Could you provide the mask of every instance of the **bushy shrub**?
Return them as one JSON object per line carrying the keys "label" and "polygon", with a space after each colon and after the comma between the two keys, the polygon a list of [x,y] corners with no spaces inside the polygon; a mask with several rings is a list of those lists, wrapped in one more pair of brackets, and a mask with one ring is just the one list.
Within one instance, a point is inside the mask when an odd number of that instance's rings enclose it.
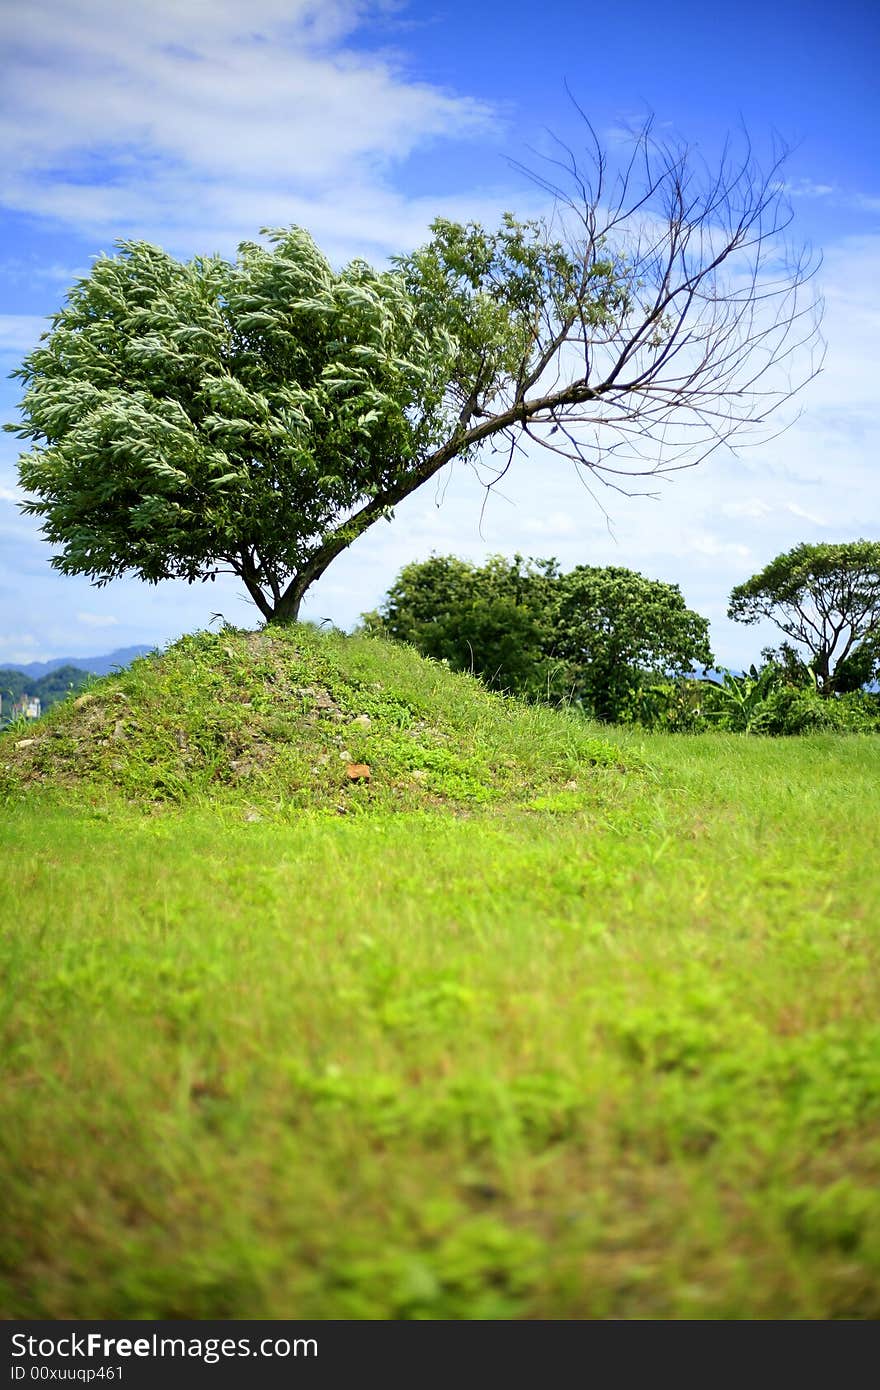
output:
{"label": "bushy shrub", "polygon": [[708,682],[684,678],[648,683],[632,688],[619,707],[619,722],[636,724],[649,730],[679,733],[693,733],[705,731],[709,726],[704,710]]}
{"label": "bushy shrub", "polygon": [[703,701],[703,713],[714,727],[732,731],[778,736],[798,735],[824,731],[863,733],[880,731],[880,696],[864,691],[857,691],[838,696],[820,694],[813,673],[806,667],[799,671],[784,663],[770,661],[762,668],[735,678],[730,672],[723,672],[723,684],[707,683],[710,687]]}
{"label": "bushy shrub", "polygon": [[834,702],[820,696],[814,686],[797,687],[789,685],[782,685],[769,691],[756,713],[751,731],[772,735],[795,735],[836,728]]}
{"label": "bushy shrub", "polygon": [[841,694],[833,703],[841,729],[848,729],[855,732],[880,732],[880,692],[860,691]]}

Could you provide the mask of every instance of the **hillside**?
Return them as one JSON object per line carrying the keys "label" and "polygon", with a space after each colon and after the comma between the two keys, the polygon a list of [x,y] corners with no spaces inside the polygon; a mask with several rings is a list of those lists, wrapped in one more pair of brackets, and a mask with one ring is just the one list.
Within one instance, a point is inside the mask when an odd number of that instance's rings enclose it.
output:
{"label": "hillside", "polygon": [[349,637],[301,626],[255,633],[233,630],[186,637],[165,652],[140,659],[127,670],[100,680],[86,693],[55,708],[24,737],[8,735],[0,739],[0,792],[44,785],[101,798],[118,794],[139,804],[206,800],[241,806],[244,814],[282,815],[311,809],[340,812],[524,802],[551,795],[576,808],[592,766],[622,767],[623,757],[578,715],[531,707],[490,694],[475,678],[455,674],[407,649],[370,637]]}
{"label": "hillside", "polygon": [[578,716],[513,704],[401,647],[304,628],[196,636],[93,686],[21,735],[0,735],[0,954],[4,1121],[0,1151],[0,1305],[7,1317],[52,1319],[876,1319],[880,1314],[880,875],[880,736],[773,738],[726,734],[674,736],[592,727]]}

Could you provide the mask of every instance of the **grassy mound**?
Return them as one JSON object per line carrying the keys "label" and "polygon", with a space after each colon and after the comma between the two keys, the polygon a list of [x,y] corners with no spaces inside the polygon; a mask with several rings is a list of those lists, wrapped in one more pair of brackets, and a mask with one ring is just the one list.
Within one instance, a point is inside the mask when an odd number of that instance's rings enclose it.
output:
{"label": "grassy mound", "polygon": [[313,811],[343,813],[535,802],[575,809],[583,797],[591,767],[622,767],[622,755],[577,714],[526,706],[487,692],[478,681],[449,671],[407,649],[372,638],[347,636],[300,626],[254,633],[231,629],[185,637],[162,654],[148,656],[58,706],[23,735],[19,728],[0,737],[0,794],[12,795],[40,784],[87,795],[96,802],[119,796],[136,804],[200,801],[239,807],[249,817]]}

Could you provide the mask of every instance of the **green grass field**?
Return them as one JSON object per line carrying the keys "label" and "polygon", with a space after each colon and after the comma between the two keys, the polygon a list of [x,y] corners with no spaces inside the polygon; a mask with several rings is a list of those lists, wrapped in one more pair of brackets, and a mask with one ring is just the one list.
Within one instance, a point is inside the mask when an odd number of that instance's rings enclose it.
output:
{"label": "green grass field", "polygon": [[[880,737],[647,736],[597,729],[575,715],[517,706],[400,648],[298,628],[287,634],[200,636],[97,686],[29,731],[0,738],[3,1083],[0,1131],[0,1310],[17,1318],[877,1318],[880,1314]],[[370,781],[350,779],[353,763],[369,764]]]}

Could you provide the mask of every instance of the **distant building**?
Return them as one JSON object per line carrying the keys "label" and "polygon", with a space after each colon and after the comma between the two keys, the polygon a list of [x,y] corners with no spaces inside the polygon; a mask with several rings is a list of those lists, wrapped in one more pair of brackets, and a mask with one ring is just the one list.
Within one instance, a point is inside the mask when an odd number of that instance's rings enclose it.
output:
{"label": "distant building", "polygon": [[[24,694],[20,699],[12,703],[10,716],[12,720],[23,717],[32,720],[40,719],[42,711],[41,698]],[[0,714],[2,714],[2,702],[0,702]]]}

